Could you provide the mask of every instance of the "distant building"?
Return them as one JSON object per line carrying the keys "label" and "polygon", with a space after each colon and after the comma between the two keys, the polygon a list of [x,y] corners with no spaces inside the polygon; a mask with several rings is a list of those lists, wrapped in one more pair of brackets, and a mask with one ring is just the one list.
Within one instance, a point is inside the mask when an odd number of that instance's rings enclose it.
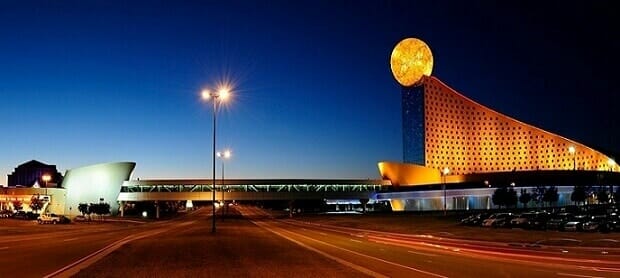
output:
{"label": "distant building", "polygon": [[13,173],[8,175],[8,186],[11,187],[21,186],[26,187],[32,187],[37,184],[40,187],[45,187],[46,183],[43,179],[43,175],[49,175],[50,179],[47,183],[47,187],[59,187],[64,177],[57,170],[56,165],[49,165],[35,160],[31,160],[18,166],[14,169]]}

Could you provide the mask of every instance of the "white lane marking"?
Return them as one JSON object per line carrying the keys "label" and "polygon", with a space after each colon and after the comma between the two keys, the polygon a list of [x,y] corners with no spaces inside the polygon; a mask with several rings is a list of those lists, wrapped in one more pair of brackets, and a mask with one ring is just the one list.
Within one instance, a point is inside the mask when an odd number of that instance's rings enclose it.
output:
{"label": "white lane marking", "polygon": [[66,239],[62,241],[65,242],[76,240],[78,238],[70,238],[72,239]]}
{"label": "white lane marking", "polygon": [[434,257],[438,256],[439,255],[433,254],[432,254],[420,252],[409,250],[406,252],[419,255]]}
{"label": "white lane marking", "polygon": [[259,223],[251,221],[256,225],[292,242],[307,249],[333,260],[341,264],[351,268],[369,276],[376,277],[387,278],[388,276],[383,275],[361,266],[331,255],[312,247],[276,231],[268,226],[268,224],[263,223]]}
{"label": "white lane marking", "polygon": [[357,242],[358,243],[362,243],[362,241],[353,239],[350,239],[350,241]]}
{"label": "white lane marking", "polygon": [[333,248],[347,252],[366,258],[375,260],[391,265],[407,269],[417,272],[425,274],[430,276],[446,278],[448,277],[438,274],[411,267],[390,261],[375,257],[344,248],[331,244],[308,237],[297,233],[282,229],[282,230],[295,235],[320,244],[332,247]]}
{"label": "white lane marking", "polygon": [[576,277],[593,278],[605,278],[603,277],[597,276],[581,275],[577,274],[563,273],[555,273],[559,276],[565,276]]}
{"label": "white lane marking", "polygon": [[320,232],[321,235],[326,236],[327,236],[327,234],[322,232]]}
{"label": "white lane marking", "polygon": [[177,228],[192,224],[196,221],[192,221],[190,222],[183,222],[178,224],[140,233],[139,234],[131,235],[112,243],[70,264],[54,272],[43,277],[47,278],[56,277],[58,276],[63,277],[70,277],[76,274],[81,270],[93,264],[129,242],[149,237]]}

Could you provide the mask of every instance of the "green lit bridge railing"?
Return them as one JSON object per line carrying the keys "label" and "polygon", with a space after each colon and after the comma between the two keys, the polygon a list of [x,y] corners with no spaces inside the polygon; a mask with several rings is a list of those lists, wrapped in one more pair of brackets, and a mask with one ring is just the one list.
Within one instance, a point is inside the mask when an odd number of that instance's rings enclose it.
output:
{"label": "green lit bridge railing", "polygon": [[[227,199],[242,200],[275,200],[298,199],[330,199],[353,198],[368,198],[389,184],[389,182],[378,180],[343,180],[329,179],[319,180],[297,179],[236,180],[216,180],[216,199],[221,199],[223,193]],[[135,180],[123,182],[118,200],[123,201],[170,200],[212,200],[213,180],[203,180]]]}

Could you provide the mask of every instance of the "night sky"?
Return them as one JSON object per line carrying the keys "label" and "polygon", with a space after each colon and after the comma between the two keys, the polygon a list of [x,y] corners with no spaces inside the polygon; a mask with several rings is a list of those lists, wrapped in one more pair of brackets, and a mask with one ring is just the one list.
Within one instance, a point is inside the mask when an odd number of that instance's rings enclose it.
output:
{"label": "night sky", "polygon": [[505,114],[604,151],[619,152],[617,68],[620,55],[620,12],[609,2],[536,1],[531,3],[452,1],[280,1],[253,2],[249,1],[4,1],[0,2],[0,184],[6,184],[6,176],[16,165],[32,159],[58,165],[60,171],[89,164],[116,161],[134,161],[138,163],[134,178],[180,178],[211,177],[211,105],[200,101],[199,92],[224,80],[234,82],[234,98],[218,117],[218,148],[231,147],[234,157],[226,164],[227,178],[378,178],[377,161],[402,159],[400,89],[390,73],[389,58],[393,46],[404,37],[417,37],[430,44],[435,60],[433,74],[453,88],[480,103]]}

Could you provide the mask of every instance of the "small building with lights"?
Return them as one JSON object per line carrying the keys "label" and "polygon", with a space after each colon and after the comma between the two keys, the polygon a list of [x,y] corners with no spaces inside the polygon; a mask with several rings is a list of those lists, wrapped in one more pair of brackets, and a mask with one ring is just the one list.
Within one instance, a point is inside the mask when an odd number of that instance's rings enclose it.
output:
{"label": "small building with lights", "polygon": [[[57,171],[56,165],[49,165],[36,160],[32,160],[17,166],[11,174],[7,175],[7,185],[10,187],[46,187],[56,187],[62,183],[63,175]],[[43,176],[48,176],[50,180],[45,181]]]}

